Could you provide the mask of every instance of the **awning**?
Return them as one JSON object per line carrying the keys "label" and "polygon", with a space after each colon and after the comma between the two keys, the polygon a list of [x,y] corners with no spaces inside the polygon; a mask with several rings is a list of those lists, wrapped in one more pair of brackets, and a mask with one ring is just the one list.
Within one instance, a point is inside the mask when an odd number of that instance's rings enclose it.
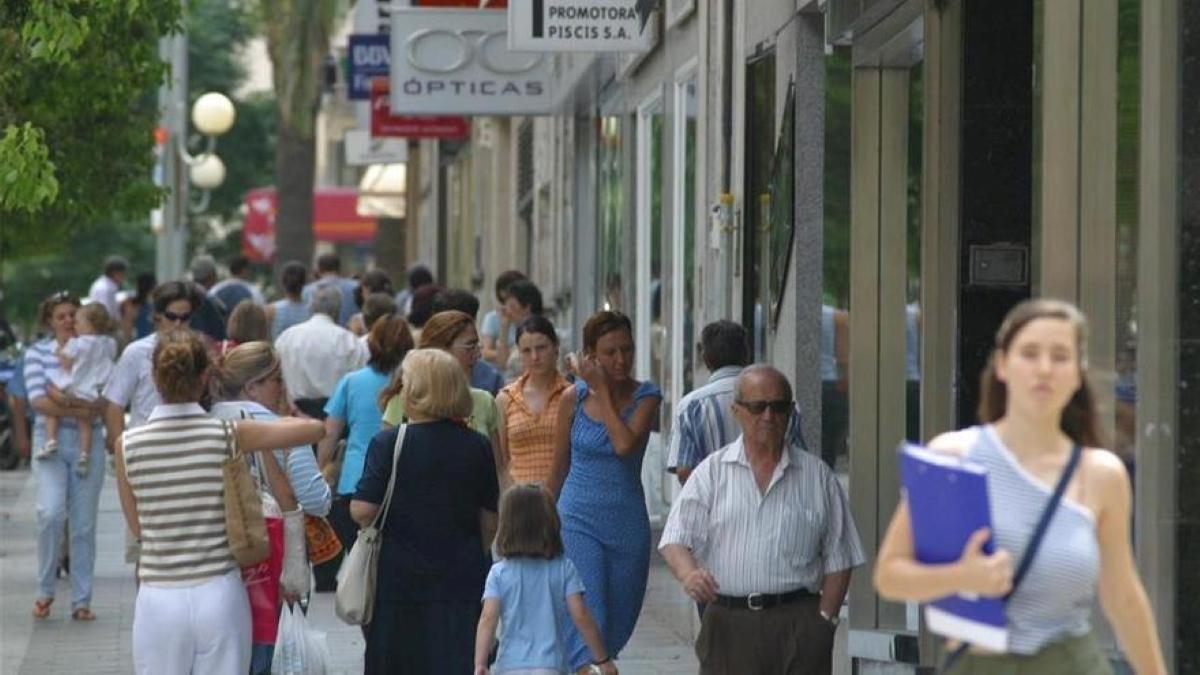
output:
{"label": "awning", "polygon": [[392,164],[376,164],[368,166],[359,184],[357,212],[362,216],[378,218],[404,218],[406,211],[406,166],[403,162]]}
{"label": "awning", "polygon": [[[375,218],[358,214],[358,189],[351,187],[333,187],[315,189],[313,200],[313,236],[317,241],[369,243],[374,241],[377,225]],[[268,187],[248,191],[245,198],[246,213],[243,225],[242,240],[242,252],[253,261],[262,262],[270,261],[275,251],[275,222],[277,207],[276,188]]]}

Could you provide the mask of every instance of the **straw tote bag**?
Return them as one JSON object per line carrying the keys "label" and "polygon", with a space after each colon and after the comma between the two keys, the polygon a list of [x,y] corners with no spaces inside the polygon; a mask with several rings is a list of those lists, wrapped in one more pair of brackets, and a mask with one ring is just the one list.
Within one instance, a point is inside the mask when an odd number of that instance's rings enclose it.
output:
{"label": "straw tote bag", "polygon": [[375,597],[377,570],[383,525],[385,524],[395,485],[398,464],[408,424],[401,424],[394,449],[392,466],[387,488],[381,508],[376,514],[370,525],[360,530],[339,571],[335,602],[335,612],[346,624],[365,626],[371,622]]}
{"label": "straw tote bag", "polygon": [[258,564],[269,557],[271,548],[262,506],[262,498],[250,470],[249,464],[237,446],[234,423],[222,422],[227,456],[222,466],[225,501],[225,516],[229,549],[238,566],[245,567]]}

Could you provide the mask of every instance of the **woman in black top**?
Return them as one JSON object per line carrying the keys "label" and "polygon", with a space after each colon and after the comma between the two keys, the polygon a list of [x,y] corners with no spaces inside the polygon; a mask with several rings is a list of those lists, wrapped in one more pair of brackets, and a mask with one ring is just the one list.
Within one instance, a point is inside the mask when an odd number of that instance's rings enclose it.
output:
{"label": "woman in black top", "polygon": [[[366,631],[365,673],[471,673],[475,626],[479,618],[481,596],[489,565],[486,533],[494,522],[498,493],[495,465],[489,440],[464,425],[473,408],[465,373],[453,356],[437,348],[411,351],[401,365],[408,421],[387,521],[384,525],[373,619]],[[382,431],[373,438],[367,452],[363,473],[350,506],[353,519],[363,527],[372,521],[386,493],[399,427]]]}

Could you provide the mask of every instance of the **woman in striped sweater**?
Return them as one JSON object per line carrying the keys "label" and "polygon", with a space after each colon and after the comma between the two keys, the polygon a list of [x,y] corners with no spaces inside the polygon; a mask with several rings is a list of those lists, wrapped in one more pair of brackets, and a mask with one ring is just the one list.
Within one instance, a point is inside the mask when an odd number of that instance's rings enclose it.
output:
{"label": "woman in striped sweater", "polygon": [[229,422],[212,417],[198,404],[209,377],[209,358],[203,338],[188,329],[177,329],[160,336],[153,357],[153,377],[164,403],[156,407],[146,424],[126,432],[117,444],[116,466],[121,504],[127,523],[141,544],[133,635],[134,662],[137,673],[226,673],[233,675],[248,672],[251,653],[251,618],[246,592],[229,548],[225,521],[222,465],[228,454],[227,440],[246,452],[313,444],[323,436],[323,424],[314,420],[287,419],[274,422],[249,421]]}

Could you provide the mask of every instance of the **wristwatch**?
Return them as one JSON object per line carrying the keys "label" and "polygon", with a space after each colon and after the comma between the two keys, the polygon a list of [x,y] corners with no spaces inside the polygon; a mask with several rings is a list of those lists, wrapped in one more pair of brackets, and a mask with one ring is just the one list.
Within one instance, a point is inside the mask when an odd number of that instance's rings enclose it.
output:
{"label": "wristwatch", "polygon": [[819,613],[822,618],[831,625],[836,627],[840,621],[840,616],[836,614],[832,615],[828,614],[823,610],[819,610]]}

